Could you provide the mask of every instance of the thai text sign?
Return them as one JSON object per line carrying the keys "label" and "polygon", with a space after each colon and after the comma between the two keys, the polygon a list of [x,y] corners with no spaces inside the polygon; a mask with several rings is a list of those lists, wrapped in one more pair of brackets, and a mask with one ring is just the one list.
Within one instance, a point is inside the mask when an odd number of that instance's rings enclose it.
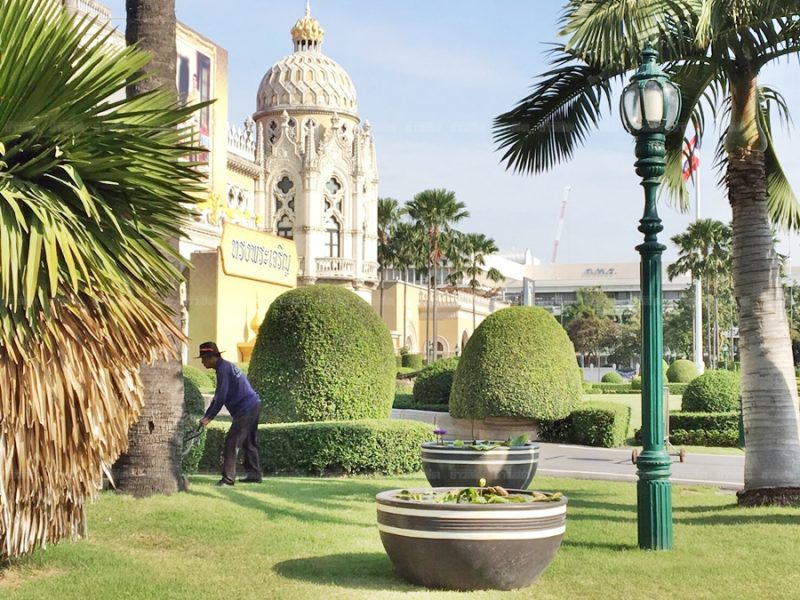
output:
{"label": "thai text sign", "polygon": [[224,227],[221,243],[221,249],[223,269],[227,275],[247,278],[290,287],[296,287],[298,263],[295,241],[246,228],[226,223]]}

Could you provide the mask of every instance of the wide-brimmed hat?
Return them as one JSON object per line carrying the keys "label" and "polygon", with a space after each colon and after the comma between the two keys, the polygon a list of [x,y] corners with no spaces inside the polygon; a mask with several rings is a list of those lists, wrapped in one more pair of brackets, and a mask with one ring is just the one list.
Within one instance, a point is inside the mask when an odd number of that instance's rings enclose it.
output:
{"label": "wide-brimmed hat", "polygon": [[200,344],[199,349],[199,354],[196,358],[202,358],[208,356],[219,356],[221,353],[218,348],[214,341],[208,341]]}

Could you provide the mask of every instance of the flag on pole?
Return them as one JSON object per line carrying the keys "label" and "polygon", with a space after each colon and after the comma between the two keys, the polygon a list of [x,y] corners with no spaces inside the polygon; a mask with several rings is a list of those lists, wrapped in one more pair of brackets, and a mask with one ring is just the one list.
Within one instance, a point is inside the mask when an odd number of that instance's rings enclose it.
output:
{"label": "flag on pole", "polygon": [[692,173],[698,170],[700,161],[699,154],[699,150],[701,146],[701,138],[696,135],[694,135],[692,139],[687,142],[683,152],[684,161],[683,159],[682,174],[683,180],[686,181],[691,177]]}

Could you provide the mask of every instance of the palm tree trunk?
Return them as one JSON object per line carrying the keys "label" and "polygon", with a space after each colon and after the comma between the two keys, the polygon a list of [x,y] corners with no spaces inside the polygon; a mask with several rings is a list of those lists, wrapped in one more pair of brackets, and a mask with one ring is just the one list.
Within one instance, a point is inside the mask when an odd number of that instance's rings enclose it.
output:
{"label": "palm tree trunk", "polygon": [[476,287],[474,283],[472,285],[472,304],[473,328],[472,332],[474,333],[476,326]]}
{"label": "palm tree trunk", "polygon": [[403,342],[402,346],[406,346],[407,336],[407,298],[408,272],[408,267],[405,270],[405,277],[403,295]]}
{"label": "palm tree trunk", "polygon": [[[172,337],[175,352],[173,358],[150,365],[143,365],[140,372],[144,388],[144,406],[138,421],[129,432],[129,446],[127,452],[120,457],[114,466],[114,479],[118,491],[138,497],[146,497],[157,493],[170,494],[186,488],[181,468],[183,400],[183,382],[181,358],[182,340]],[[128,96],[134,95],[157,88],[163,88],[177,96],[175,80],[176,66],[176,27],[175,0],[126,0],[127,17],[126,43],[151,53],[152,59],[147,68],[148,78],[128,86]],[[180,330],[181,300],[177,280],[173,292],[164,301],[172,311],[174,324]],[[169,243],[177,251],[179,240],[173,238]]]}
{"label": "palm tree trunk", "polygon": [[732,210],[732,241],[734,290],[739,313],[740,350],[742,376],[742,404],[746,441],[744,488],[738,495],[740,504],[779,504],[800,501],[800,418],[789,331],[786,317],[778,262],[768,215],[767,190],[763,151],[752,150],[742,154],[730,153],[727,173],[729,197]]}
{"label": "palm tree trunk", "polygon": [[432,354],[431,363],[438,359],[438,342],[437,319],[437,266],[435,263],[434,268],[433,291],[432,318]]}
{"label": "palm tree trunk", "polygon": [[383,321],[383,313],[384,291],[384,269],[380,268],[379,286],[380,288],[379,311],[379,315]]}

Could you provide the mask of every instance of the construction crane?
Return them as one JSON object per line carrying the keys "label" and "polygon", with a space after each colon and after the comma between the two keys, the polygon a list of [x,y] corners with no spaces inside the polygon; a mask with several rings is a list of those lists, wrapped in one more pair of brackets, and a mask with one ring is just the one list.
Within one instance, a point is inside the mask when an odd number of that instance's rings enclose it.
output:
{"label": "construction crane", "polygon": [[563,201],[562,199],[559,219],[554,244],[552,256],[552,263],[556,262],[560,238],[563,226],[565,215],[567,200],[572,186],[566,186],[564,189]]}

